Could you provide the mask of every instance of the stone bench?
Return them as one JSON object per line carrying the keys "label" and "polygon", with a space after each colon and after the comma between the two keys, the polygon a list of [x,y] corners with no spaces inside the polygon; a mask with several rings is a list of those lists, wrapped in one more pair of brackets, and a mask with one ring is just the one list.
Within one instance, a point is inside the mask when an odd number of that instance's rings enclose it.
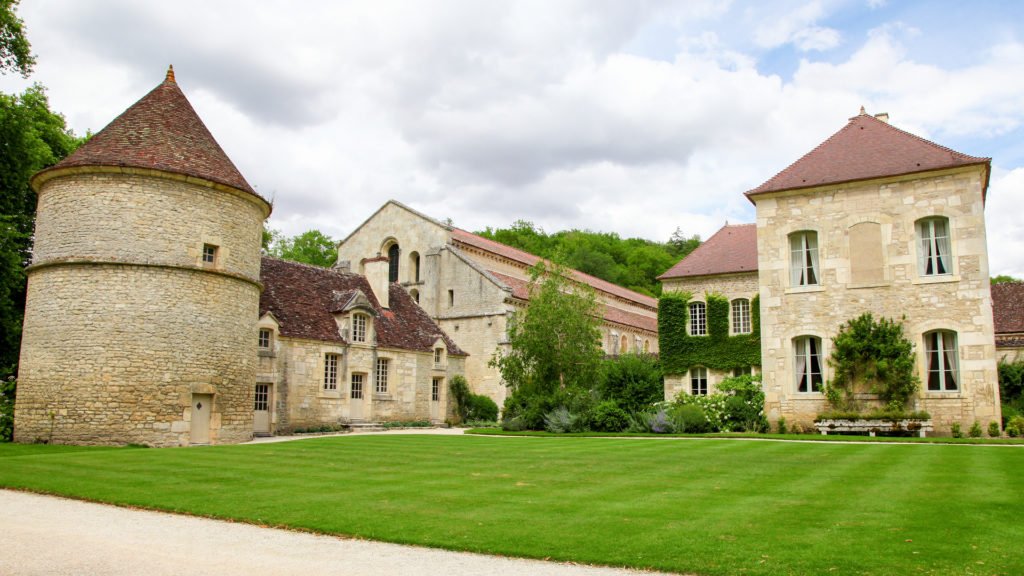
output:
{"label": "stone bench", "polygon": [[916,432],[919,437],[925,437],[926,433],[933,431],[932,420],[912,419],[900,419],[896,420],[882,419],[828,419],[815,422],[815,426],[823,436],[833,432],[837,433],[850,432],[862,433],[866,432],[873,438],[877,432],[896,432],[905,431]]}

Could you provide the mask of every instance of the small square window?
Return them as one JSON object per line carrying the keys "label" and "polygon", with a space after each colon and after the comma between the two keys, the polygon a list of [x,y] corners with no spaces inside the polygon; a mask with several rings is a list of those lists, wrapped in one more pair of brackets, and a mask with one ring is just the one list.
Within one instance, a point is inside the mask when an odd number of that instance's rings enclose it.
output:
{"label": "small square window", "polygon": [[268,329],[259,329],[258,344],[259,349],[264,350],[269,350],[271,346],[272,336],[272,330]]}
{"label": "small square window", "polygon": [[214,245],[208,244],[204,244],[202,254],[202,262],[205,264],[216,264],[216,259],[218,247]]}

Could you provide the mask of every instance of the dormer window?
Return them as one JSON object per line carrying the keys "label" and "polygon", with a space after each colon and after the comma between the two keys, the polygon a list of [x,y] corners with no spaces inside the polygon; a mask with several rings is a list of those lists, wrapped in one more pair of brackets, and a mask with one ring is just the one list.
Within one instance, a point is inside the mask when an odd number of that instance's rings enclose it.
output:
{"label": "dormer window", "polygon": [[367,317],[362,314],[353,314],[352,319],[352,342],[365,342],[367,333]]}
{"label": "dormer window", "polygon": [[439,368],[443,367],[444,352],[444,348],[435,348],[433,351],[434,368]]}
{"label": "dormer window", "polygon": [[218,248],[216,245],[208,244],[204,244],[202,251],[202,261],[204,265],[212,266],[216,264],[216,260],[217,256]]}
{"label": "dormer window", "polygon": [[268,351],[271,349],[272,341],[272,337],[273,331],[265,328],[259,329],[258,342],[258,346],[259,350],[264,351]]}

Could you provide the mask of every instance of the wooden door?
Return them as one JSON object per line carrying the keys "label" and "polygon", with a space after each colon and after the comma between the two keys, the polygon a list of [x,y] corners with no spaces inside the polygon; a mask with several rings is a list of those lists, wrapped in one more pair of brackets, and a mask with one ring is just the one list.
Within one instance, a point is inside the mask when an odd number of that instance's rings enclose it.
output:
{"label": "wooden door", "polygon": [[436,422],[440,420],[440,397],[443,378],[439,377],[433,377],[431,387],[430,410],[430,417],[432,421]]}
{"label": "wooden door", "polygon": [[270,428],[271,384],[260,383],[255,385],[254,406],[254,424],[253,430],[255,434],[270,434]]}
{"label": "wooden door", "polygon": [[350,420],[358,421],[363,419],[364,396],[365,374],[359,373],[353,373],[351,376],[351,381],[349,401],[349,410]]}
{"label": "wooden door", "polygon": [[210,441],[210,415],[212,411],[213,403],[213,394],[193,394],[191,403],[190,444],[208,444]]}

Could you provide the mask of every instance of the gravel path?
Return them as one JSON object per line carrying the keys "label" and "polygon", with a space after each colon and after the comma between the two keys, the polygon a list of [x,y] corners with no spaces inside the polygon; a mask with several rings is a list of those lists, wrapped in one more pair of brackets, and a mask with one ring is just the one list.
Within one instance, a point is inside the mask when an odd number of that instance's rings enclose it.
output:
{"label": "gravel path", "polygon": [[654,573],[489,556],[301,533],[187,516],[124,508],[0,489],[0,574],[7,576],[62,575],[114,576],[243,575],[249,576],[378,575],[513,576],[650,576]]}

